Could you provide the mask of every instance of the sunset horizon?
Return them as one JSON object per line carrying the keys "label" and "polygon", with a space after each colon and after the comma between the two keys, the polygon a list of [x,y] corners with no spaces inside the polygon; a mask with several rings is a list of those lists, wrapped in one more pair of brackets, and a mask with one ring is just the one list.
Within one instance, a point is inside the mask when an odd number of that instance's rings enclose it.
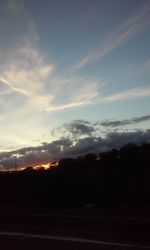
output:
{"label": "sunset horizon", "polygon": [[92,1],[88,0],[75,1],[71,0],[55,1],[25,0],[2,0],[0,12],[0,29],[1,33],[0,44],[0,128],[0,170],[8,169],[13,162],[16,154],[19,163],[27,162],[29,166],[35,161],[46,162],[67,157],[76,157],[81,154],[109,151],[113,148],[119,148],[128,143],[139,144],[150,141],[150,114],[149,110],[150,104],[150,52],[149,48],[150,40],[150,2],[146,0],[121,1],[115,0],[110,1],[96,0]]}

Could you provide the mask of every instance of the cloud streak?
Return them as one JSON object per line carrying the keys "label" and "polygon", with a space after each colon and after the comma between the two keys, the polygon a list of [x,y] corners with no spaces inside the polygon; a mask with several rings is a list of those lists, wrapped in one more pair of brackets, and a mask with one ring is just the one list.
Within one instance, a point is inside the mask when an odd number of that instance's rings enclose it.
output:
{"label": "cloud streak", "polygon": [[7,7],[8,5],[8,9],[11,10],[9,11],[15,15],[19,15],[21,12],[23,8],[23,1],[21,0],[8,0]]}
{"label": "cloud streak", "polygon": [[48,78],[53,69],[53,65],[49,64],[44,64],[42,56],[39,52],[34,49],[34,47],[29,47],[25,46],[17,50],[12,58],[12,64],[11,62],[4,66],[0,68],[1,73],[0,80],[5,84],[10,87],[12,91],[18,92],[28,97],[33,97],[38,94],[42,92],[42,81],[43,81]]}
{"label": "cloud streak", "polygon": [[[37,48],[38,38],[38,34],[36,28],[36,26],[32,20],[28,20],[28,31],[23,38],[21,44],[10,55],[7,62],[4,65],[0,66],[0,81],[9,88],[9,90],[1,92],[1,96],[13,92],[24,96],[27,98],[29,107],[31,105],[44,111],[50,112],[62,111],[103,103],[111,103],[127,99],[145,97],[150,95],[150,91],[149,87],[144,87],[127,90],[126,91],[107,96],[102,97],[102,90],[106,83],[104,80],[90,77],[88,75],[82,76],[74,76],[76,71],[71,71],[71,76],[65,76],[65,77],[58,73],[57,78],[55,75],[55,71],[57,67],[53,62],[47,62],[44,54]],[[145,6],[131,17],[130,17],[119,26],[115,34],[114,31],[106,37],[107,42],[104,41],[104,46],[100,47],[96,51],[79,62],[79,68],[83,66],[92,59],[101,58],[112,49],[131,38],[134,32],[136,33],[148,24],[144,17],[150,9],[149,5]],[[19,6],[18,1],[10,0],[9,2],[11,6]],[[139,22],[141,26],[138,26]]]}
{"label": "cloud streak", "polygon": [[[50,77],[53,73],[54,69],[54,64],[46,62],[44,54],[37,48],[37,44],[38,36],[34,22],[32,20],[28,20],[28,30],[19,42],[17,48],[13,50],[9,54],[8,60],[4,63],[0,65],[0,82],[9,89],[0,94],[3,95],[10,93],[14,93],[19,94],[26,97],[29,103],[34,106],[44,110],[47,108],[54,97],[53,94],[47,92],[44,88],[45,83]],[[16,0],[10,2],[17,4]]]}
{"label": "cloud streak", "polygon": [[150,96],[150,87],[148,86],[143,86],[145,87],[140,87],[126,90],[121,92],[106,96],[99,99],[98,103],[111,103],[125,100],[141,98]]}
{"label": "cloud streak", "polygon": [[75,109],[80,107],[89,106],[100,104],[109,104],[126,100],[130,100],[139,99],[150,96],[150,88],[149,86],[139,87],[131,89],[123,90],[125,91],[120,92],[110,95],[102,97],[102,96],[99,98],[100,93],[97,88],[97,95],[95,91],[95,95],[94,93],[95,89],[92,93],[92,85],[90,86],[91,90],[86,94],[86,89],[84,93],[84,88],[82,88],[82,90],[85,96],[85,100],[83,97],[82,99],[82,93],[76,96],[75,94],[74,98],[76,102],[72,102],[72,101],[68,103],[54,106],[51,103],[51,106],[46,109],[46,111],[51,112],[58,111],[62,111],[70,109]]}
{"label": "cloud streak", "polygon": [[[77,69],[80,69],[89,63],[95,62],[101,59],[111,51],[131,39],[137,34],[149,25],[150,19],[148,15],[150,10],[149,4],[144,6],[121,24],[118,27],[115,31],[112,31],[104,37],[104,40],[100,42],[95,49],[86,55],[72,68],[67,64],[63,58],[59,58],[64,64],[62,68],[60,62],[60,69],[55,61],[51,59],[51,55],[43,52],[38,45],[45,38],[39,36],[36,25],[26,10],[22,0],[9,0],[6,2],[7,8],[8,19],[4,26],[5,30],[7,24],[14,25],[20,20],[17,30],[16,37],[12,43],[8,38],[15,34],[15,29],[9,30],[10,35],[6,36],[8,44],[4,48],[4,61],[1,56],[0,65],[0,104],[1,122],[0,126],[1,134],[1,147],[10,148],[14,143],[16,147],[22,147],[26,145],[38,145],[31,142],[40,137],[40,142],[43,141],[42,133],[48,133],[50,121],[52,127],[55,122],[52,118],[55,112],[61,112],[96,105],[108,104],[150,96],[150,86],[144,86],[142,81],[141,83],[142,87],[127,89],[113,94],[107,95],[103,95],[103,88],[107,82],[100,77],[100,72],[91,71],[77,72]],[[85,138],[90,136],[96,140],[94,136],[97,131],[93,124],[88,124],[79,120],[65,125],[70,138],[76,138],[81,137],[82,141],[82,146],[86,142]],[[71,58],[69,58],[69,54],[65,55],[69,62],[73,60],[74,48],[71,54]],[[59,147],[56,141],[56,143],[51,145],[59,152]],[[105,126],[115,127],[114,121],[110,121],[111,125],[105,124]],[[150,63],[148,59],[146,65],[147,69]],[[77,148],[69,146],[70,151]],[[122,125],[130,121],[123,120]],[[41,21],[41,27],[45,25]],[[143,70],[145,70],[145,64],[143,64]],[[141,121],[136,120],[134,124]],[[49,38],[46,33],[46,38]],[[47,43],[50,47],[52,45]]]}
{"label": "cloud streak", "polygon": [[73,69],[78,70],[90,63],[92,63],[102,59],[102,58],[113,50],[125,43],[134,37],[143,30],[150,25],[150,6],[149,2],[145,2],[142,7],[135,12],[132,16],[130,16],[123,22],[117,28],[106,35],[103,40],[98,46],[97,44],[97,49],[95,49],[84,57],[72,67],[75,68]]}
{"label": "cloud streak", "polygon": [[[86,107],[84,106],[95,104],[99,96],[99,93],[106,83],[102,80],[101,79],[97,79],[86,76],[82,77],[80,76],[78,77],[74,77],[66,79],[63,78],[59,80],[54,80],[55,84],[57,87],[57,91],[55,94],[55,88],[53,89],[57,100],[58,100],[58,104],[54,99],[54,105],[52,101],[50,105],[46,110],[46,111],[51,112],[58,111],[62,111],[70,109],[75,109],[81,107]],[[65,97],[65,101],[61,101],[63,96]],[[66,91],[64,93],[64,89],[65,87]]]}

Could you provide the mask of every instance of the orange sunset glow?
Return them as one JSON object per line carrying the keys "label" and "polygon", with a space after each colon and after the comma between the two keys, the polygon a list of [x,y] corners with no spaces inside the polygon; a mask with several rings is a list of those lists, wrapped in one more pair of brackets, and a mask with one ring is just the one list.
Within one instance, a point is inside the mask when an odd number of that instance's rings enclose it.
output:
{"label": "orange sunset glow", "polygon": [[42,169],[45,170],[54,169],[58,167],[59,163],[58,161],[54,161],[46,163],[42,164],[40,163],[35,163],[29,166],[19,167],[14,171],[21,171],[29,169],[37,170],[37,171]]}
{"label": "orange sunset glow", "polygon": [[34,166],[33,167],[34,170],[38,170],[42,168],[45,170],[52,169],[52,168],[56,168],[58,165],[58,161],[54,161],[52,162],[41,164],[37,164]]}

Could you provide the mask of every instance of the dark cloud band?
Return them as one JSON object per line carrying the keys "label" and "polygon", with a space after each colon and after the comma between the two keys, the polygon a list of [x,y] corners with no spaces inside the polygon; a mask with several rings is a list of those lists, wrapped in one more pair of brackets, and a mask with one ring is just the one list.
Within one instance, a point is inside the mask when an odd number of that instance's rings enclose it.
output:
{"label": "dark cloud band", "polygon": [[105,121],[98,124],[100,125],[108,127],[115,127],[127,125],[130,125],[139,123],[150,120],[150,115],[144,115],[146,116],[132,118],[132,119],[116,120]]}
{"label": "dark cloud band", "polygon": [[42,145],[37,147],[33,147],[25,148],[15,151],[0,154],[0,165],[1,169],[11,169],[15,167],[15,155],[17,154],[21,156],[17,160],[19,166],[29,166],[36,163],[41,164],[48,162],[52,160],[58,160],[62,158],[69,157],[76,157],[82,154],[91,153],[98,153],[104,151],[110,150],[113,148],[119,148],[124,145],[131,142],[136,144],[140,144],[144,142],[150,142],[150,130],[143,131],[139,130],[133,132],[112,132],[107,134],[105,138],[92,136],[88,136],[84,138],[79,138],[75,141],[72,141],[71,138],[62,138],[58,140],[54,141],[50,143],[46,143]]}

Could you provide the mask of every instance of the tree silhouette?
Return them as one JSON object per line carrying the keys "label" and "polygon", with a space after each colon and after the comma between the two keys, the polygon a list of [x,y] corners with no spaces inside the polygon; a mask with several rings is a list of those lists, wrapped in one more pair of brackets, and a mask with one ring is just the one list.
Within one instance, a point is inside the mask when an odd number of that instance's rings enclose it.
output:
{"label": "tree silhouette", "polygon": [[88,153],[75,159],[69,158],[61,159],[58,166],[52,169],[44,170],[43,168],[37,171],[30,167],[28,167],[22,171],[8,172],[0,172],[0,189],[5,191],[1,193],[0,200],[0,204],[3,205],[16,206],[20,205],[27,206],[34,205],[41,206],[64,205],[62,206],[84,205],[90,203],[100,205],[119,205],[123,204],[127,205],[132,204],[150,204],[150,143],[144,143],[141,145],[136,145],[131,143],[122,147],[120,150],[114,149],[107,152],[101,152],[97,155],[92,153]]}

